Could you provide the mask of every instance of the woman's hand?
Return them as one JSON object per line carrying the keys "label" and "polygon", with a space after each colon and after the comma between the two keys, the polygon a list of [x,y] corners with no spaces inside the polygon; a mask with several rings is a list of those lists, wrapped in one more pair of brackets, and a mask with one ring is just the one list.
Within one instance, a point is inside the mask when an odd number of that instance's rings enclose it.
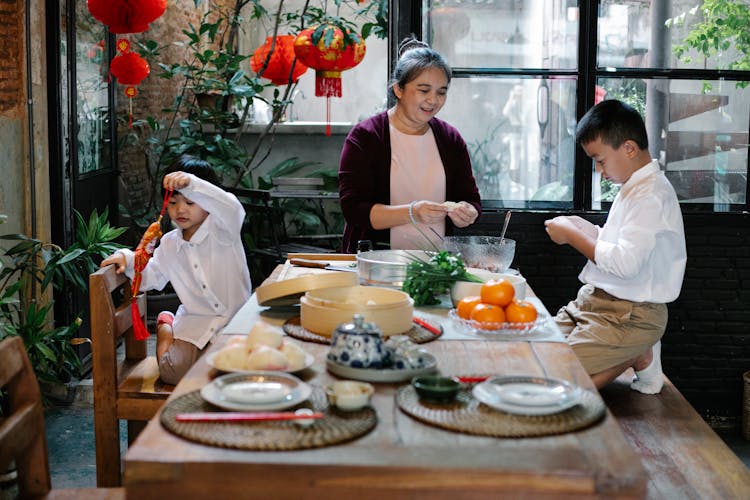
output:
{"label": "woman's hand", "polygon": [[177,191],[190,185],[190,175],[186,173],[181,171],[177,171],[168,174],[164,176],[163,181],[163,187],[167,190],[173,190]]}
{"label": "woman's hand", "polygon": [[101,262],[100,267],[102,268],[108,266],[106,265],[115,264],[116,268],[116,273],[120,274],[124,272],[126,268],[126,259],[124,255],[118,252],[106,258]]}
{"label": "woman's hand", "polygon": [[444,204],[424,200],[413,202],[412,209],[412,214],[416,222],[420,222],[424,224],[433,224],[438,223],[444,219],[449,210]]}
{"label": "woman's hand", "polygon": [[456,227],[461,228],[468,226],[474,222],[478,216],[478,213],[475,207],[466,201],[462,201],[457,203],[453,209],[448,211],[448,216]]}

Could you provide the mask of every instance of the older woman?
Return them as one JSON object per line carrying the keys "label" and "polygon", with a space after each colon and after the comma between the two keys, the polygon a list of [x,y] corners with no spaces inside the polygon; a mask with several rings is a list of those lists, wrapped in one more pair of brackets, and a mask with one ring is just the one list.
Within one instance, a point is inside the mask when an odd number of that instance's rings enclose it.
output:
{"label": "older woman", "polygon": [[358,124],[350,132],[343,147],[339,171],[339,192],[342,210],[346,221],[342,250],[355,253],[358,240],[370,240],[378,247],[389,246],[394,249],[420,249],[431,247],[424,235],[437,239],[436,235],[451,234],[453,227],[466,227],[476,220],[481,210],[480,199],[465,142],[454,127],[435,117],[445,103],[452,72],[443,58],[426,44],[413,38],[406,38],[399,48],[400,55],[392,76],[389,92],[397,101],[393,107]]}

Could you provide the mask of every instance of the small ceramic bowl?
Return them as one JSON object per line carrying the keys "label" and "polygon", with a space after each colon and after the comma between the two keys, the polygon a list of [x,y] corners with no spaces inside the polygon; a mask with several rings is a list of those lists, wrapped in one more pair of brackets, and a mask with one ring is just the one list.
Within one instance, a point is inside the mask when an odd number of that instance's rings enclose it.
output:
{"label": "small ceramic bowl", "polygon": [[326,387],[326,393],[329,403],[341,410],[348,411],[354,411],[359,410],[368,405],[374,392],[374,387],[368,383],[350,380],[339,380]]}
{"label": "small ceramic bowl", "polygon": [[412,379],[411,383],[417,392],[420,398],[429,401],[443,403],[450,402],[454,400],[462,384],[454,378],[436,375],[424,375],[415,377]]}

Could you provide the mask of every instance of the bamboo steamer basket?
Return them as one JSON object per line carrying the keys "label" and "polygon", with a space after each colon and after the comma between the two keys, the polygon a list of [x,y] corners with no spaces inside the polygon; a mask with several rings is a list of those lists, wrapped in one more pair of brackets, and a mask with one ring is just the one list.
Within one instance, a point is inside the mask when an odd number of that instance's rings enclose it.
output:
{"label": "bamboo steamer basket", "polygon": [[339,287],[311,290],[300,298],[301,310],[301,326],[307,330],[329,338],[338,326],[352,321],[354,314],[362,314],[367,322],[375,323],[380,329],[384,337],[405,333],[412,327],[413,313],[413,299],[402,291],[381,287],[356,285],[358,286]]}

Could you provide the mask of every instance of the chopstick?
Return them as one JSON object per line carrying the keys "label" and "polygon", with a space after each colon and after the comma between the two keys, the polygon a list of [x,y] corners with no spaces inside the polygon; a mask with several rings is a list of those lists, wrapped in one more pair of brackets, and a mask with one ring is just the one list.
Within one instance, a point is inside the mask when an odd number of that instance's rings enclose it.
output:
{"label": "chopstick", "polygon": [[478,383],[483,382],[489,378],[489,376],[458,376],[453,378],[457,379],[459,382],[466,383]]}
{"label": "chopstick", "polygon": [[440,328],[433,325],[429,323],[423,319],[418,317],[413,317],[413,322],[427,330],[431,333],[435,335],[439,335],[442,333]]}
{"label": "chopstick", "polygon": [[175,415],[175,420],[179,422],[233,422],[256,421],[288,420],[307,419],[316,419],[323,418],[324,414],[322,412],[318,412],[307,414],[299,414],[291,412],[197,412],[195,413],[182,413]]}

